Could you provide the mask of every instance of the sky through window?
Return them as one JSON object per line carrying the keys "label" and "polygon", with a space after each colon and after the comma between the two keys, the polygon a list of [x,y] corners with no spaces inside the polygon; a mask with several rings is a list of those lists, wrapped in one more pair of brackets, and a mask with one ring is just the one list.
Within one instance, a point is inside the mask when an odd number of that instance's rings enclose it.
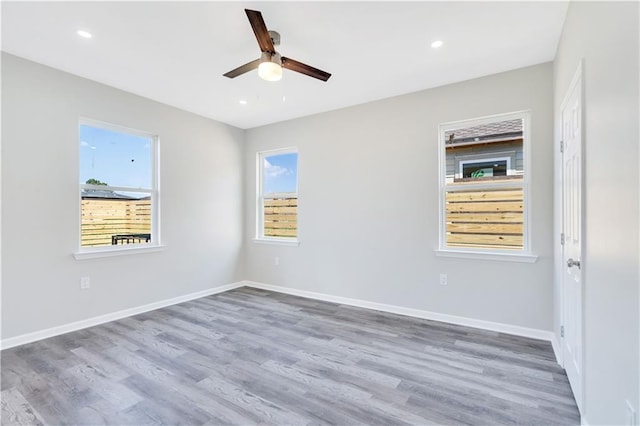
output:
{"label": "sky through window", "polygon": [[268,156],[263,157],[263,193],[266,194],[270,193],[297,192],[297,167],[298,153],[288,153]]}
{"label": "sky through window", "polygon": [[80,183],[84,184],[88,179],[95,179],[111,186],[137,188],[152,188],[152,149],[153,139],[149,137],[124,133],[83,124],[80,128]]}

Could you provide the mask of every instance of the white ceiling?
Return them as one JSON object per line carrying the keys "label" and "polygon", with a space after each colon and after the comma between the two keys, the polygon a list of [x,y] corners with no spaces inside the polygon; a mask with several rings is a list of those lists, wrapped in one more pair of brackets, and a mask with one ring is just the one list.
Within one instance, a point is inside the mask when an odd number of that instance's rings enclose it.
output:
{"label": "white ceiling", "polygon": [[[248,128],[348,106],[553,60],[567,8],[567,2],[237,2],[12,2],[2,1],[2,50],[29,59],[242,128]],[[231,80],[221,74],[259,57],[259,49],[243,8],[261,10],[268,29],[281,33],[279,53],[334,74],[327,83],[287,70],[281,81],[274,83],[260,80],[256,70]],[[79,28],[93,33],[92,39],[81,38],[76,33]],[[438,39],[445,43],[439,50],[431,48],[431,42]]]}

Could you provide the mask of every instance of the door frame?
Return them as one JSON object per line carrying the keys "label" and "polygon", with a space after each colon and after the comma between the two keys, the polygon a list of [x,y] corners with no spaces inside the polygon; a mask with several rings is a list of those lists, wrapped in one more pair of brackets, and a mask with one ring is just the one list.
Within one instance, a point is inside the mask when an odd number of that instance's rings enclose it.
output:
{"label": "door frame", "polygon": [[[576,401],[582,416],[585,411],[585,399],[584,395],[585,387],[585,350],[586,345],[585,336],[585,284],[586,280],[585,267],[585,241],[586,235],[585,204],[585,143],[586,139],[585,124],[585,93],[584,70],[584,61],[581,59],[570,83],[564,94],[563,100],[557,113],[557,119],[560,126],[559,142],[562,143],[563,137],[563,130],[562,115],[574,89],[578,89],[580,93],[580,133],[581,137],[580,152],[581,173],[580,182],[580,190],[581,194],[580,201],[581,217],[580,232],[581,268],[582,272],[581,281],[582,290],[581,295],[581,337],[582,341],[581,366],[581,401]],[[555,257],[557,275],[560,288],[560,325],[564,326],[566,317],[565,306],[565,290],[564,255],[565,247],[562,243]],[[559,195],[556,199],[560,204],[556,207],[558,228],[564,235],[564,176],[563,169],[564,155],[559,148],[559,162],[555,162],[559,176]],[[560,337],[558,350],[556,355],[561,366],[565,367],[564,345],[563,337]]]}

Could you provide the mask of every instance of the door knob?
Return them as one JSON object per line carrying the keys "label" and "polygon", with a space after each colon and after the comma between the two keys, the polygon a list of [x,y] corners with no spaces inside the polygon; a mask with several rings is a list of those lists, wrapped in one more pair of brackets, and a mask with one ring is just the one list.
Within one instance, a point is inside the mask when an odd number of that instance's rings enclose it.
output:
{"label": "door knob", "polygon": [[571,258],[570,257],[567,261],[567,267],[571,268],[571,267],[575,266],[579,268],[580,270],[580,260],[574,260]]}

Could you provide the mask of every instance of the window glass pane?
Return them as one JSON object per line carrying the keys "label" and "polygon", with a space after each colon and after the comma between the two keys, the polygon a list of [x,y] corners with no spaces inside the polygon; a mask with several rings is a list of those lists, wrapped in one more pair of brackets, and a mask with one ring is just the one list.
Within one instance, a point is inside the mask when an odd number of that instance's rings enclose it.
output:
{"label": "window glass pane", "polygon": [[262,181],[263,194],[276,193],[293,193],[297,192],[297,163],[298,153],[289,153],[285,154],[263,156],[263,183]]}
{"label": "window glass pane", "polygon": [[489,177],[498,176],[507,176],[507,160],[498,160],[496,161],[481,161],[463,164],[463,170],[462,177],[467,178]]}
{"label": "window glass pane", "polygon": [[517,118],[464,126],[444,132],[445,165],[444,224],[444,242],[446,247],[478,249],[523,250],[525,246],[524,199],[524,179],[526,170],[524,168],[524,118]]}
{"label": "window glass pane", "polygon": [[502,180],[522,180],[525,172],[524,168],[523,141],[523,119],[514,119],[467,127],[463,127],[445,132],[446,166],[446,183],[463,183],[480,179],[493,181]]}
{"label": "window glass pane", "polygon": [[152,162],[153,138],[149,137],[124,133],[83,124],[80,128],[80,184],[87,183],[120,187],[143,188],[152,189]]}
{"label": "window glass pane", "polygon": [[83,190],[81,198],[81,243],[82,247],[105,246],[128,244],[145,244],[151,242],[152,205],[150,193],[138,192],[118,192],[106,190]]}
{"label": "window glass pane", "polygon": [[287,154],[263,155],[262,160],[263,216],[263,224],[262,228],[264,237],[291,238],[297,238],[297,211],[298,207],[297,186],[297,153],[285,153]]}
{"label": "window glass pane", "polygon": [[524,213],[523,206],[523,188],[506,188],[504,189],[484,189],[457,191],[447,191],[445,195],[445,210],[446,241],[448,246],[453,247],[507,249],[523,249],[523,241]]}
{"label": "window glass pane", "polygon": [[264,236],[273,237],[278,237],[293,238],[297,237],[297,208],[298,202],[296,193],[291,193],[277,198],[264,198]]}

